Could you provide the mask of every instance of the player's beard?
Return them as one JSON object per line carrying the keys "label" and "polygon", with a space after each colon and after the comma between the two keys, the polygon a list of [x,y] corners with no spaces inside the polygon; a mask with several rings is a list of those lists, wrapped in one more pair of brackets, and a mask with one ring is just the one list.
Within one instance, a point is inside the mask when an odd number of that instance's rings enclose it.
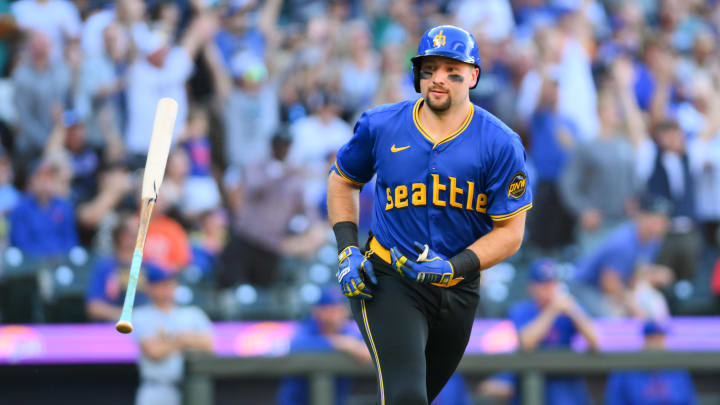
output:
{"label": "player's beard", "polygon": [[428,92],[428,97],[425,97],[425,101],[427,102],[427,106],[435,113],[442,113],[446,112],[450,108],[452,104],[450,94],[446,92],[447,96],[444,101],[434,101],[429,95],[429,90]]}

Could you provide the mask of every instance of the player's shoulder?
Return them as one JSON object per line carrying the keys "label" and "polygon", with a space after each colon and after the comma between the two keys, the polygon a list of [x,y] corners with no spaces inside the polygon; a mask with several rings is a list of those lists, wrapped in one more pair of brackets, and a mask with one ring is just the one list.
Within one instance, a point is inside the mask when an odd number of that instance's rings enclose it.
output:
{"label": "player's shoulder", "polygon": [[407,100],[389,104],[384,104],[376,106],[365,111],[362,115],[365,119],[370,120],[375,124],[378,123],[386,122],[399,114],[403,114],[408,111],[411,111],[417,100]]}

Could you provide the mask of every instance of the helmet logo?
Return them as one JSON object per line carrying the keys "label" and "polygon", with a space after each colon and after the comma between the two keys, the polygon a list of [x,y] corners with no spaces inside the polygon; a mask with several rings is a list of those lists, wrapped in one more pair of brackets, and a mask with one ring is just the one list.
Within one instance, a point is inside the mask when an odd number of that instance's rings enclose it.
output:
{"label": "helmet logo", "polygon": [[443,30],[440,30],[433,38],[433,45],[434,47],[438,47],[445,46],[446,42],[446,36],[443,35]]}

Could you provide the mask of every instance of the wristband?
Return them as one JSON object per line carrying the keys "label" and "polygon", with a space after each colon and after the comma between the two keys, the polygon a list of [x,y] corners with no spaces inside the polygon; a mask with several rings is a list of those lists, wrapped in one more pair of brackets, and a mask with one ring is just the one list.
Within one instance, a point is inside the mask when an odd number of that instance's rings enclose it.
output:
{"label": "wristband", "polygon": [[334,226],[333,224],[333,229],[337,243],[338,250],[338,254],[343,251],[346,247],[351,246],[358,246],[358,225],[350,221],[344,221],[336,223]]}
{"label": "wristband", "polygon": [[471,249],[465,249],[448,260],[452,266],[454,271],[454,278],[463,277],[468,278],[475,273],[479,272],[481,268],[481,264],[476,254]]}

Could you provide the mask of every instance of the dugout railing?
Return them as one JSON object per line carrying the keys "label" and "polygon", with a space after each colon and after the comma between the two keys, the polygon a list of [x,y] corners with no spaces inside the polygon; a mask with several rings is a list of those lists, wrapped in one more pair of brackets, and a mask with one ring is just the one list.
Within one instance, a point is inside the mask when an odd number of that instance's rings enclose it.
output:
{"label": "dugout railing", "polygon": [[[581,353],[566,351],[546,351],[542,352],[464,356],[458,370],[470,375],[484,375],[504,371],[514,371],[520,378],[523,405],[543,405],[544,376],[552,374],[605,374],[618,369],[644,369],[683,368],[695,372],[720,372],[720,352],[639,352]],[[313,354],[281,357],[217,357],[198,355],[189,355],[186,361],[185,400],[185,405],[208,405],[214,403],[213,379],[253,377],[277,378],[293,375],[307,376],[310,384],[311,405],[332,405],[334,396],[333,378],[337,375],[369,377],[373,375],[373,367],[361,366],[342,354]]]}

